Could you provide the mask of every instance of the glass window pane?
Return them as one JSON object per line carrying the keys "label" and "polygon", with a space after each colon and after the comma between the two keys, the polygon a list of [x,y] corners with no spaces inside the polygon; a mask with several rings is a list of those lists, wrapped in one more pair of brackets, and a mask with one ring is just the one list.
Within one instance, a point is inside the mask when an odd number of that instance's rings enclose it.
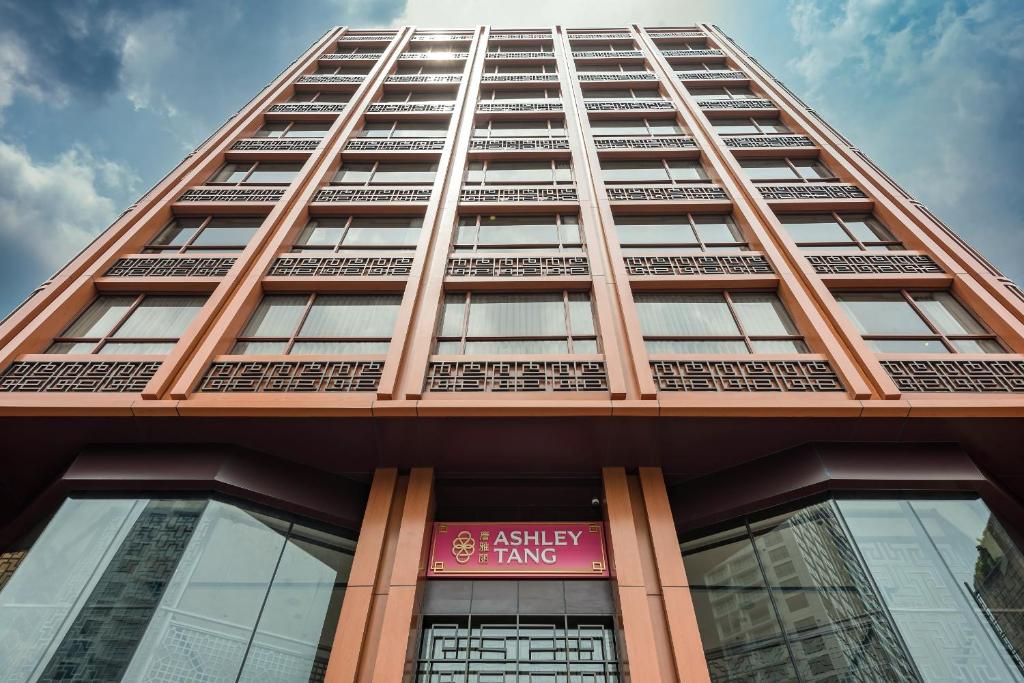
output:
{"label": "glass window pane", "polygon": [[706,179],[707,175],[699,162],[695,160],[669,160],[668,163],[670,175],[674,180],[683,181],[693,181]]}
{"label": "glass window pane", "polygon": [[693,216],[697,232],[703,242],[708,243],[733,243],[742,241],[742,236],[738,228],[728,215],[702,215],[698,214]]}
{"label": "glass window pane", "polygon": [[992,339],[962,340],[952,340],[954,347],[961,353],[1005,353],[1005,349],[996,341]]}
{"label": "glass window pane", "polygon": [[296,121],[283,137],[292,138],[323,138],[326,134],[329,128],[329,124],[325,123],[312,122],[306,123]]}
{"label": "glass window pane", "polygon": [[731,99],[729,95],[724,88],[718,87],[708,87],[686,86],[689,93],[694,97],[700,100],[722,100]]}
{"label": "glass window pane", "polygon": [[466,342],[465,353],[472,355],[538,354],[568,354],[568,342],[564,340],[506,340],[488,341],[475,340]]}
{"label": "glass window pane", "polygon": [[287,348],[287,341],[273,342],[249,341],[239,341],[233,346],[231,354],[258,355],[265,354],[272,355],[284,354]]}
{"label": "glass window pane", "polygon": [[843,308],[853,320],[863,334],[902,334],[909,335],[932,334],[929,328],[899,293],[854,293],[840,294],[836,297]]}
{"label": "glass window pane", "polygon": [[558,235],[555,216],[480,216],[479,246],[540,244],[545,245],[558,245]]}
{"label": "glass window pane", "polygon": [[778,119],[770,119],[760,120],[760,118],[757,122],[761,129],[766,133],[784,134],[793,132]]}
{"label": "glass window pane", "polygon": [[852,241],[850,237],[835,220],[831,214],[810,214],[808,215],[786,215],[780,216],[780,220],[788,233],[796,243],[844,242],[848,243]]}
{"label": "glass window pane", "polygon": [[98,355],[165,355],[171,352],[175,344],[168,342],[120,342],[112,341],[104,344],[98,351]]}
{"label": "glass window pane", "polygon": [[797,331],[782,303],[775,294],[735,293],[731,297],[737,314],[746,333],[751,336],[796,335]]}
{"label": "glass window pane", "polygon": [[430,121],[423,122],[400,122],[396,128],[393,136],[397,138],[441,138],[447,135],[449,126],[447,122],[441,121],[434,122]]}
{"label": "glass window pane", "polygon": [[633,89],[632,93],[634,98],[641,99],[663,99],[661,92],[655,88],[651,88],[647,89]]}
{"label": "glass window pane", "polygon": [[717,132],[721,134],[757,134],[761,132],[759,128],[752,123],[749,119],[713,119],[712,124]]}
{"label": "glass window pane", "polygon": [[607,182],[666,182],[669,178],[661,160],[623,160],[619,161],[605,160],[601,162],[602,177]]}
{"label": "glass window pane", "polygon": [[400,297],[396,295],[318,295],[299,333],[300,337],[378,337],[391,338]]}
{"label": "glass window pane", "polygon": [[162,246],[181,246],[188,242],[206,219],[200,218],[178,218],[173,221],[160,232],[151,244]]}
{"label": "glass window pane", "polygon": [[269,183],[290,183],[302,168],[302,164],[296,163],[260,163],[255,170],[246,181],[247,184]]}
{"label": "glass window pane", "polygon": [[461,337],[464,323],[465,299],[465,295],[460,293],[458,294],[448,294],[445,296],[442,314],[442,321],[440,329],[439,336],[448,337]]}
{"label": "glass window pane", "polygon": [[906,353],[929,354],[946,354],[951,352],[939,339],[872,339],[867,341],[868,346],[879,353]]}
{"label": "glass window pane", "polygon": [[872,217],[859,215],[858,216],[842,215],[841,218],[849,230],[854,234],[856,238],[864,242],[883,241],[891,241],[895,239],[891,233],[878,221]]}
{"label": "glass window pane", "polygon": [[210,182],[217,183],[238,183],[244,178],[251,168],[252,164],[236,164],[230,163],[225,165],[212,177]]}
{"label": "glass window pane", "polygon": [[405,246],[414,246],[418,240],[422,219],[418,217],[405,218],[357,217],[352,220],[348,231],[345,235],[342,245],[344,247]]}
{"label": "glass window pane", "polygon": [[177,339],[182,335],[205,302],[205,297],[197,296],[147,296],[115,334],[114,337],[133,338]]}
{"label": "glass window pane", "polygon": [[389,137],[394,125],[394,121],[367,121],[359,133],[360,137],[379,138],[384,138]]}
{"label": "glass window pane", "polygon": [[551,183],[553,178],[551,163],[546,160],[541,161],[533,161],[511,162],[493,161],[489,163],[486,173],[486,183],[502,183],[506,182],[519,183]]}
{"label": "glass window pane", "polygon": [[593,336],[595,332],[594,317],[589,294],[580,292],[570,292],[568,296],[571,330],[572,335],[587,336]]}
{"label": "glass window pane", "polygon": [[51,344],[44,353],[51,354],[89,354],[96,346],[97,342],[93,341],[87,342],[59,342]]}
{"label": "glass window pane", "polygon": [[774,354],[807,353],[808,349],[806,345],[803,341],[795,340],[752,340],[751,344],[755,353]]}
{"label": "glass window pane", "polygon": [[593,135],[639,136],[649,135],[649,130],[642,119],[594,119],[591,124]]}
{"label": "glass window pane", "polygon": [[291,350],[291,355],[378,355],[387,353],[390,341],[296,341]]}
{"label": "glass window pane", "polygon": [[334,182],[344,184],[360,184],[365,183],[369,180],[373,167],[373,163],[361,162],[345,162],[341,167],[334,177]]}
{"label": "glass window pane", "polygon": [[215,246],[244,247],[260,227],[261,220],[248,218],[213,218],[190,246]]}
{"label": "glass window pane", "polygon": [[509,336],[566,335],[565,310],[560,292],[542,294],[477,294],[473,296],[469,314],[468,337]]}
{"label": "glass window pane", "polygon": [[740,164],[748,178],[752,180],[791,180],[799,178],[790,167],[783,160],[741,159]]}
{"label": "glass window pane", "polygon": [[655,135],[678,135],[684,132],[681,126],[674,119],[654,119],[648,121],[651,131]]}
{"label": "glass window pane", "polygon": [[654,336],[739,336],[739,331],[722,295],[717,293],[668,294],[658,293],[642,293],[635,296],[641,328],[645,335]]}
{"label": "glass window pane", "polygon": [[304,294],[296,295],[266,295],[259,305],[240,336],[245,337],[289,337],[294,334],[300,320],[308,302],[308,296]]}
{"label": "glass window pane", "polygon": [[437,168],[437,163],[417,162],[380,162],[372,181],[375,184],[402,183],[433,183]]}
{"label": "glass window pane", "polygon": [[283,122],[267,122],[259,129],[253,133],[253,137],[260,138],[275,138],[282,137],[288,125],[288,122],[281,121]]}
{"label": "glass window pane", "polygon": [[987,330],[952,296],[946,292],[918,292],[912,294],[913,299],[932,323],[944,334],[985,334]]}
{"label": "glass window pane", "polygon": [[626,245],[659,244],[696,244],[697,240],[685,215],[675,216],[618,216],[614,219],[621,244]]}
{"label": "glass window pane", "polygon": [[807,159],[795,159],[791,161],[802,178],[810,180],[814,180],[834,177],[833,173],[819,161]]}
{"label": "glass window pane", "polygon": [[122,296],[100,295],[60,336],[67,337],[96,338],[108,334],[113,327],[127,312],[135,300],[136,296]]}
{"label": "glass window pane", "polygon": [[693,340],[689,341],[675,340],[648,340],[644,343],[648,353],[655,354],[748,354],[749,350],[743,341],[735,340]]}
{"label": "glass window pane", "polygon": [[347,219],[317,219],[312,221],[305,227],[297,240],[297,244],[315,246],[319,245],[334,246],[338,243],[342,236]]}

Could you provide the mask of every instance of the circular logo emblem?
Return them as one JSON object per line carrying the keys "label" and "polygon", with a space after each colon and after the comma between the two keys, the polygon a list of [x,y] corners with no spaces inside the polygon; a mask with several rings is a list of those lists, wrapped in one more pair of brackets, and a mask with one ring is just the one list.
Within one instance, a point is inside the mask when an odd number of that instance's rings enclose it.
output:
{"label": "circular logo emblem", "polygon": [[466,564],[472,556],[475,551],[475,541],[471,533],[467,530],[463,530],[454,537],[452,543],[452,552],[455,559],[459,564]]}

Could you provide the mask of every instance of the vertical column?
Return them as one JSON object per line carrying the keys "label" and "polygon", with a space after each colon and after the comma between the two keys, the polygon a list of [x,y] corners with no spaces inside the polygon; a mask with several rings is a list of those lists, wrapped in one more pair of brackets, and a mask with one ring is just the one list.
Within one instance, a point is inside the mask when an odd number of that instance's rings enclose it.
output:
{"label": "vertical column", "polygon": [[325,683],[353,683],[356,679],[360,661],[360,654],[367,639],[374,596],[374,591],[383,563],[388,526],[392,504],[396,496],[397,470],[383,467],[375,472],[360,531],[357,546],[325,676]]}
{"label": "vertical column", "polygon": [[661,468],[643,467],[638,470],[650,539],[655,559],[659,586],[663,602],[672,655],[680,680],[686,683],[693,681],[711,681],[699,632],[695,613],[663,476]]}
{"label": "vertical column", "polygon": [[626,655],[625,669],[633,683],[657,683],[676,680],[674,676],[666,677],[661,669],[655,639],[655,632],[648,600],[633,509],[625,470],[620,467],[607,467],[602,470],[604,489],[609,546],[615,584],[621,616]]}
{"label": "vertical column", "polygon": [[410,473],[408,487],[403,506],[395,556],[380,632],[376,634],[378,641],[371,679],[376,683],[401,683],[410,657],[411,632],[420,578],[425,567],[429,525],[433,516],[433,468],[413,468]]}

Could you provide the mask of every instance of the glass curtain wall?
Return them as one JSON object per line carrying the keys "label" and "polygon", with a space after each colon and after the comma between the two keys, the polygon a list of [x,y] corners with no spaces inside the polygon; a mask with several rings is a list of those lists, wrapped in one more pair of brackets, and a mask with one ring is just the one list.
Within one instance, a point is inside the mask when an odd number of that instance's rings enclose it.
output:
{"label": "glass curtain wall", "polygon": [[1024,561],[1006,533],[980,500],[956,499],[935,500],[843,499],[825,501],[776,516],[746,519],[731,529],[685,542],[682,547],[705,652],[713,681],[1015,681],[1022,680]]}
{"label": "glass curtain wall", "polygon": [[46,681],[319,681],[323,678],[355,546],[353,540],[276,515],[213,499],[118,499],[74,498],[65,501],[0,594],[0,682]]}

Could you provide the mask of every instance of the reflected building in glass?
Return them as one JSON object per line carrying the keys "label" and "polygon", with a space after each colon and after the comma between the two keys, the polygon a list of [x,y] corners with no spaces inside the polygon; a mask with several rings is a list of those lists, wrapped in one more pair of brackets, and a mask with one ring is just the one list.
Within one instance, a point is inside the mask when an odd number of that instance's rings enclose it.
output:
{"label": "reflected building in glass", "polygon": [[[1024,681],[1024,464],[1024,294],[717,27],[701,26],[331,29],[0,324],[0,681],[234,681],[434,683]],[[601,541],[583,574],[559,560],[497,569],[490,536],[444,537],[456,525],[527,524],[539,540],[556,525],[574,524]],[[455,564],[484,561],[471,575],[436,558],[445,541]]]}

